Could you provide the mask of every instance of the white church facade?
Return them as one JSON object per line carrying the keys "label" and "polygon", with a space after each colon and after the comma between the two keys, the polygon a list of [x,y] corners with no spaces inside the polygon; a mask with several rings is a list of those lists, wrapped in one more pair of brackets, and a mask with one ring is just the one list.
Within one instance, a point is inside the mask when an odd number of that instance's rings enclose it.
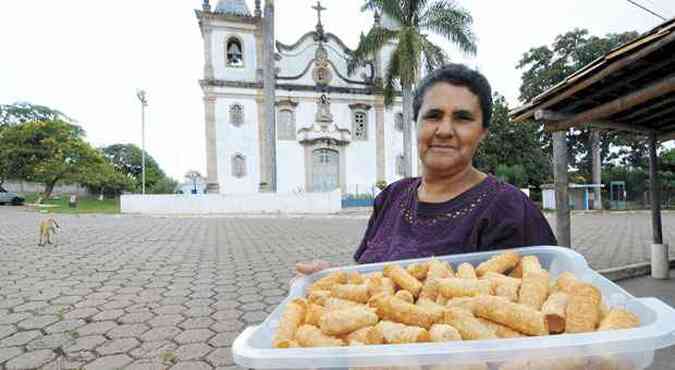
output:
{"label": "white church facade", "polygon": [[[256,0],[253,14],[243,0],[221,0],[212,7],[208,0],[204,0],[201,10],[196,11],[204,43],[204,75],[200,82],[204,95],[207,162],[207,191],[211,193],[238,194],[274,191],[279,193],[300,192],[324,192],[339,189],[343,194],[370,191],[379,180],[391,183],[403,176],[403,126],[400,98],[390,107],[385,107],[382,92],[378,87],[394,45],[389,46],[350,74],[346,71],[352,50],[336,36],[323,30],[320,18],[323,8],[318,3],[314,6],[319,18],[315,28],[289,45],[274,38],[274,1]],[[416,144],[413,139],[412,153],[416,153]],[[418,161],[412,161],[414,174]]]}

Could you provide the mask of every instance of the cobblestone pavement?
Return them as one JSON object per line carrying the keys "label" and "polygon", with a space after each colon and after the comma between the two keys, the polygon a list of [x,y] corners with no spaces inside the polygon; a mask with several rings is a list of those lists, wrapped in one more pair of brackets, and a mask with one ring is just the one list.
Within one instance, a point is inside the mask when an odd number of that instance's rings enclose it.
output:
{"label": "cobblestone pavement", "polygon": [[[56,215],[62,228],[54,246],[38,247],[38,223],[45,216],[18,208],[0,207],[0,368],[91,369],[194,369],[227,368],[233,366],[230,347],[235,337],[245,326],[260,323],[284,297],[291,274],[290,268],[296,261],[323,258],[339,265],[351,263],[351,255],[365,227],[367,216],[359,214],[319,217],[159,217],[107,215]],[[649,252],[649,215],[645,213],[600,215],[579,215],[574,217],[575,242],[597,268],[643,261]],[[665,213],[664,230],[667,239],[673,240],[675,214]]]}
{"label": "cobblestone pavement", "polygon": [[[591,266],[597,269],[602,269],[649,261],[651,252],[652,236],[651,214],[647,211],[626,212],[582,213],[575,214],[572,218],[572,243],[575,250],[585,256]],[[662,226],[664,242],[669,244],[670,258],[675,257],[675,212],[667,211],[662,213]],[[555,216],[548,214],[547,218],[555,231]]]}
{"label": "cobblestone pavement", "polygon": [[365,222],[361,219],[335,221],[331,220],[228,218],[164,218],[129,216],[56,215],[57,220],[62,227],[55,246],[37,247],[38,225],[43,215],[0,206],[0,368],[13,369],[43,368],[48,369],[84,368],[89,369],[194,369],[225,368],[233,366],[230,347],[234,339],[245,326],[260,323],[285,296],[288,282],[292,276],[290,268],[296,261],[322,257],[338,264],[349,264],[352,247],[357,244]]}
{"label": "cobblestone pavement", "polygon": [[[672,306],[675,307],[675,288],[672,280],[655,280],[648,277],[640,277],[642,278],[631,279],[620,282],[620,285],[630,293],[636,296],[640,296],[655,297]],[[675,370],[675,364],[672,359],[675,359],[675,346],[662,349],[656,351],[654,361],[649,370]],[[675,270],[671,270],[671,276],[675,277]]]}

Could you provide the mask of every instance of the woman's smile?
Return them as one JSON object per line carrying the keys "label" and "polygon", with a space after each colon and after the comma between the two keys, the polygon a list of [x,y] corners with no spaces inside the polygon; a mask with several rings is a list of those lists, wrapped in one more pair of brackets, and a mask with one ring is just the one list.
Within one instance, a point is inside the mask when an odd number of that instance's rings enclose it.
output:
{"label": "woman's smile", "polygon": [[440,153],[450,153],[458,150],[456,146],[454,146],[447,144],[432,144],[428,147],[431,152]]}

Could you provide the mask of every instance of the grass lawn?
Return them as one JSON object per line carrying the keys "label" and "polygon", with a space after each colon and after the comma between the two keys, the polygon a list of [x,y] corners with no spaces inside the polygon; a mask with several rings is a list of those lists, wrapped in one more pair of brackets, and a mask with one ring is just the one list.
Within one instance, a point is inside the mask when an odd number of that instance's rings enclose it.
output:
{"label": "grass lawn", "polygon": [[[46,211],[49,213],[68,213],[72,214],[83,213],[99,213],[116,214],[120,213],[120,207],[119,198],[109,199],[105,199],[101,201],[94,197],[82,197],[78,198],[77,208],[70,208],[68,204],[69,196],[58,196],[58,199],[51,199],[42,202],[44,204],[52,206],[41,208],[42,211]],[[26,204],[34,204],[40,194],[31,194],[26,196]]]}

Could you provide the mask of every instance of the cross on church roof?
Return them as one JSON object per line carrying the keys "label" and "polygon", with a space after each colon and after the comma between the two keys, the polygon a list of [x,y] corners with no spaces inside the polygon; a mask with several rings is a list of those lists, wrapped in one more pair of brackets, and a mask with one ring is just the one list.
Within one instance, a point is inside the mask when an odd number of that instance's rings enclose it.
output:
{"label": "cross on church roof", "polygon": [[317,4],[311,8],[317,11],[318,21],[318,25],[321,25],[321,11],[327,9],[324,7],[322,7],[319,0],[317,0]]}

